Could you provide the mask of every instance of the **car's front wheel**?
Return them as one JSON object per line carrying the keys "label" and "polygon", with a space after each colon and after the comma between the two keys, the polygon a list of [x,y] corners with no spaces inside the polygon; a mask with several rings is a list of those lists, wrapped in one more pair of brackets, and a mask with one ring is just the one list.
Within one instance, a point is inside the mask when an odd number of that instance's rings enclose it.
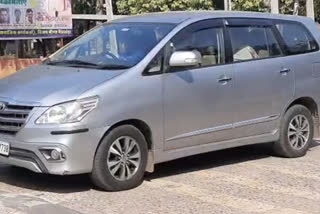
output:
{"label": "car's front wheel", "polygon": [[93,170],[91,176],[93,183],[100,188],[109,191],[119,191],[134,188],[142,183],[146,166],[148,149],[147,147],[147,143],[143,134],[136,128],[130,125],[124,125],[111,130],[103,139],[96,153],[93,166]]}

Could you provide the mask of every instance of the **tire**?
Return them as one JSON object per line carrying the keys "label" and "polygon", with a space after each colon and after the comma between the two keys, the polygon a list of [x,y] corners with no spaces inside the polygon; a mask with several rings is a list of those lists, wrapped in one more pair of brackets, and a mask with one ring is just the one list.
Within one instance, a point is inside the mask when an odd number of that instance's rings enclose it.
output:
{"label": "tire", "polygon": [[[138,186],[142,183],[146,167],[148,150],[147,143],[143,134],[136,128],[130,125],[123,125],[112,130],[104,137],[96,152],[91,175],[91,179],[94,185],[106,191],[120,191],[130,189]],[[132,148],[131,148],[133,144],[136,145]],[[126,155],[127,151],[131,151]]]}
{"label": "tire", "polygon": [[[282,119],[281,123],[280,132],[280,137],[278,141],[274,143],[274,151],[277,155],[288,158],[295,158],[304,156],[309,148],[313,138],[314,127],[311,113],[305,106],[299,105],[294,105],[287,111]],[[304,128],[308,122],[308,128]],[[306,130],[310,133],[308,135]]]}

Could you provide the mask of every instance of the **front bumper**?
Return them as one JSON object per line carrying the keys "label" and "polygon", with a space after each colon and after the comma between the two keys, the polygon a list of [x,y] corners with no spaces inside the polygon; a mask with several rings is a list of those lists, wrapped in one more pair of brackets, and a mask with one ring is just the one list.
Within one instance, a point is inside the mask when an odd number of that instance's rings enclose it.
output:
{"label": "front bumper", "polygon": [[25,168],[37,173],[48,173],[48,171],[44,164],[41,161],[34,153],[26,150],[11,148],[9,157],[1,156],[0,157],[0,162],[3,163],[16,166]]}
{"label": "front bumper", "polygon": [[[8,157],[0,156],[0,163],[4,163],[25,168],[38,173],[44,173],[60,175],[66,175],[88,173],[92,171],[93,162],[95,153],[101,139],[108,127],[106,128],[101,128],[83,129],[83,127],[74,127],[65,128],[67,127],[61,128],[25,127],[15,136],[0,135],[0,141],[6,142],[10,144],[10,152]],[[59,161],[48,161],[40,150],[47,147],[52,148],[57,148],[61,150],[65,156],[65,160]],[[73,130],[87,130],[84,132],[78,132]]]}

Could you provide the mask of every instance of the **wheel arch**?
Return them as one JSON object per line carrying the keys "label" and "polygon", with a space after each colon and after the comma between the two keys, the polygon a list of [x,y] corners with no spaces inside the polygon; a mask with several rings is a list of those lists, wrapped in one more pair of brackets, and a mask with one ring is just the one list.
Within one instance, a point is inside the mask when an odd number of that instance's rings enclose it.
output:
{"label": "wheel arch", "polygon": [[318,137],[320,136],[319,129],[319,119],[318,106],[314,99],[310,97],[300,97],[291,102],[287,107],[284,112],[284,113],[288,111],[292,106],[297,105],[302,105],[309,109],[312,115],[314,126],[314,137]]}
{"label": "wheel arch", "polygon": [[148,145],[147,145],[149,150],[152,150],[152,145],[153,147],[152,140],[152,133],[150,128],[147,123],[141,120],[137,119],[129,119],[127,120],[126,120],[118,122],[110,127],[107,131],[106,134],[115,128],[124,125],[131,125],[138,129],[144,136]]}
{"label": "wheel arch", "polygon": [[148,158],[146,170],[148,172],[153,172],[154,170],[154,160],[153,145],[152,134],[151,129],[147,123],[139,119],[126,119],[128,120],[123,120],[118,122],[114,124],[105,132],[98,145],[95,152],[95,155],[102,141],[108,134],[108,133],[114,129],[123,125],[131,125],[138,129],[144,136],[146,140],[148,148]]}

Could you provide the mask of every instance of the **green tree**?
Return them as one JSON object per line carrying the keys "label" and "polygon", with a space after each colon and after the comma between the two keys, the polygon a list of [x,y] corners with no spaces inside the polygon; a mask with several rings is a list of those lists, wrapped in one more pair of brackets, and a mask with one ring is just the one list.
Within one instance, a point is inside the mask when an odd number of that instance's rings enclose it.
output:
{"label": "green tree", "polygon": [[[222,9],[223,5],[223,0],[113,0],[114,10],[114,14],[129,15],[151,12],[173,11],[190,10],[210,10],[214,8]],[[269,0],[232,0],[232,6],[233,10],[244,11],[252,11],[265,12],[269,11]],[[279,0],[280,12],[282,14],[293,14],[294,10],[294,4],[295,0]],[[316,20],[320,23],[320,0],[314,0]],[[299,15],[306,15],[306,0],[299,0]],[[90,2],[95,0],[87,0]],[[84,1],[82,0],[76,0],[79,1]]]}
{"label": "green tree", "polygon": [[72,3],[72,12],[75,14],[95,14],[96,12],[96,1],[98,0],[73,0]]}
{"label": "green tree", "polygon": [[242,11],[251,11],[264,12],[268,11],[268,5],[266,4],[264,0],[233,0],[232,3],[232,8],[233,10]]}
{"label": "green tree", "polygon": [[320,1],[319,0],[315,0],[314,2],[315,6],[315,13],[316,21],[319,22],[320,22]]}
{"label": "green tree", "polygon": [[[280,13],[283,14],[293,14],[294,12],[294,4],[295,0],[280,0]],[[298,2],[299,4],[298,15],[306,16],[306,0],[299,0]]]}
{"label": "green tree", "polygon": [[116,3],[117,8],[117,12],[122,15],[132,15],[150,12],[154,12],[175,11],[198,10],[212,10],[213,8],[213,1],[211,0],[117,0]]}

